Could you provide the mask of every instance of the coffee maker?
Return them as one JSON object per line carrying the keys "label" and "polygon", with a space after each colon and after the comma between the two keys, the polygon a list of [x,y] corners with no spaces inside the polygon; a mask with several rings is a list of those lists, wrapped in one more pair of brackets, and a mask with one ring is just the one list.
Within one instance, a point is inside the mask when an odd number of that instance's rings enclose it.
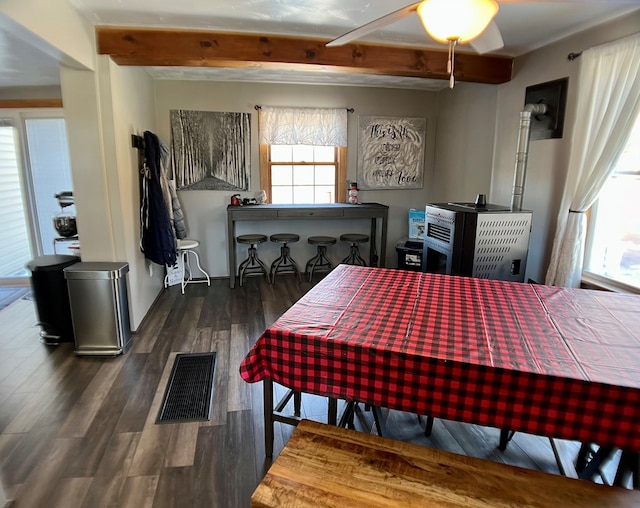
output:
{"label": "coffee maker", "polygon": [[77,235],[76,216],[64,211],[66,207],[74,206],[73,193],[69,191],[66,191],[55,194],[55,196],[61,209],[61,212],[53,218],[54,227],[59,235],[66,238],[72,237]]}
{"label": "coffee maker", "polygon": [[69,191],[64,191],[54,195],[57,200],[60,207],[60,213],[53,217],[53,224],[55,229],[59,236],[54,239],[54,253],[58,242],[69,242],[67,246],[70,251],[75,255],[79,255],[79,243],[77,235],[77,229],[74,203],[73,192]]}

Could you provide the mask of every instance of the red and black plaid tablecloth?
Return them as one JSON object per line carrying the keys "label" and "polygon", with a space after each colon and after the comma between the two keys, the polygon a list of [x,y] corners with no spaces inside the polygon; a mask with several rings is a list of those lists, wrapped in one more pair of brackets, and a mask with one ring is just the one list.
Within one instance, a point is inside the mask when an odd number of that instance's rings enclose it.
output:
{"label": "red and black plaid tablecloth", "polygon": [[414,272],[340,265],[263,333],[239,367],[244,381],[255,382],[267,377],[295,390],[449,419],[640,451],[640,296]]}

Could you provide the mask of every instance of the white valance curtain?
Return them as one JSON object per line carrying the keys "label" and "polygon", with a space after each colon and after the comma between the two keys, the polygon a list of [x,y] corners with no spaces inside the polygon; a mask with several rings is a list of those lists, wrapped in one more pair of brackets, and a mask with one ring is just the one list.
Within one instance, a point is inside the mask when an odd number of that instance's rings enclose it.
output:
{"label": "white valance curtain", "polygon": [[578,87],[577,112],[567,175],[555,235],[550,265],[546,278],[546,284],[578,288],[581,279],[587,223],[585,213],[596,200],[601,189],[613,170],[621,152],[626,144],[635,120],[640,112],[640,33],[620,40],[584,51],[581,58]]}
{"label": "white valance curtain", "polygon": [[268,107],[262,106],[259,113],[259,144],[338,146],[347,146],[347,108],[336,109],[332,108],[300,108]]}

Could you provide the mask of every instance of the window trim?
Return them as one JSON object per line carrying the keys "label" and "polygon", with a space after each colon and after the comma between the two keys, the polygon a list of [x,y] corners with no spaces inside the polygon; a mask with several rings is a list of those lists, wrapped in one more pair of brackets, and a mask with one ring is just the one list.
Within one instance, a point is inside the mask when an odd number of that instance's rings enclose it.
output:
{"label": "window trim", "polygon": [[[592,243],[593,243],[594,229],[598,211],[598,200],[596,200],[592,206],[586,212],[587,225],[586,229],[583,259],[583,267],[581,277],[581,282],[591,288],[596,288],[615,292],[633,294],[640,294],[640,289],[634,286],[617,279],[591,271],[586,268],[590,263]],[[612,174],[607,178],[612,178]],[[626,171],[625,174],[631,174]]]}
{"label": "window trim", "polygon": [[634,294],[640,294],[640,289],[613,278],[591,271],[586,268],[590,264],[591,248],[593,240],[593,230],[595,226],[595,219],[597,215],[598,200],[586,212],[587,223],[583,257],[583,267],[581,277],[581,283],[589,288],[595,289],[599,289],[616,292]]}
{"label": "window trim", "polygon": [[633,294],[640,294],[640,289],[626,284],[620,281],[591,272],[587,270],[583,270],[581,282],[590,288],[594,288],[606,290],[614,292]]}
{"label": "window trim", "polygon": [[[347,183],[346,179],[347,157],[347,147],[339,147],[335,147],[336,153],[336,180],[335,189],[336,203],[346,203],[347,195]],[[267,190],[267,203],[271,203],[272,186],[271,175],[270,152],[270,144],[259,144],[259,150],[260,172],[260,188]]]}

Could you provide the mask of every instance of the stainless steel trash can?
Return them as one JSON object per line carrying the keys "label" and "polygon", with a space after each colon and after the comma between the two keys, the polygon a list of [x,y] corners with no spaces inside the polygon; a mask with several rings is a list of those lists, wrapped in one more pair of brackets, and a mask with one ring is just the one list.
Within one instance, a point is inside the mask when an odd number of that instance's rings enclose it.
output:
{"label": "stainless steel trash can", "polygon": [[128,296],[126,282],[126,274],[129,270],[128,263],[96,262],[80,262],[65,269],[64,274],[67,281],[75,339],[75,351],[77,355],[108,356],[115,356],[124,352],[129,345],[131,338],[130,324],[128,310]]}

